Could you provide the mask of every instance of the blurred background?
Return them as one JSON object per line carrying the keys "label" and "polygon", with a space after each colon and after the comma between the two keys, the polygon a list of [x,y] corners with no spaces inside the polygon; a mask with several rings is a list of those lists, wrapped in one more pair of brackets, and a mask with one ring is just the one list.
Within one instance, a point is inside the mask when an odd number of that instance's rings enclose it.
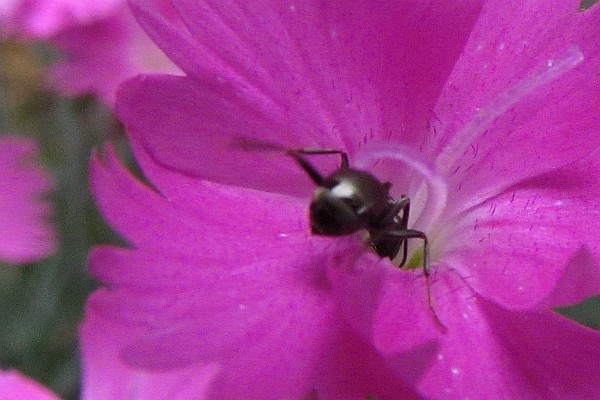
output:
{"label": "blurred background", "polygon": [[[59,237],[58,251],[38,263],[16,267],[12,265],[0,265],[0,369],[16,369],[50,387],[64,399],[77,399],[79,392],[80,369],[77,346],[78,326],[83,316],[86,298],[97,285],[86,271],[86,260],[89,249],[96,243],[119,243],[119,240],[104,222],[95,207],[88,188],[88,164],[92,150],[101,146],[107,139],[117,143],[125,160],[135,169],[127,148],[123,128],[114,116],[108,103],[91,94],[66,96],[51,89],[46,80],[47,69],[61,59],[62,53],[49,43],[36,40],[24,41],[6,38],[0,42],[0,132],[18,134],[35,138],[39,143],[41,151],[41,163],[48,168],[55,180],[55,190],[48,195],[55,209],[53,218]],[[596,329],[600,329],[600,297],[561,311],[567,316]]]}
{"label": "blurred background", "polygon": [[90,247],[97,243],[118,242],[95,208],[88,186],[88,167],[91,151],[108,139],[125,144],[122,128],[108,107],[91,96],[68,98],[46,88],[42,74],[45,67],[53,63],[59,54],[49,46],[42,44],[24,45],[11,40],[0,44],[0,132],[31,136],[37,139],[41,150],[41,162],[49,169],[55,180],[55,190],[48,195],[54,207],[54,220],[59,238],[58,252],[40,262],[22,266],[0,265],[0,368],[5,369],[14,368],[46,384],[67,400],[77,398],[80,372],[77,345],[78,324],[82,319],[86,297],[97,286],[86,270],[86,259]]}

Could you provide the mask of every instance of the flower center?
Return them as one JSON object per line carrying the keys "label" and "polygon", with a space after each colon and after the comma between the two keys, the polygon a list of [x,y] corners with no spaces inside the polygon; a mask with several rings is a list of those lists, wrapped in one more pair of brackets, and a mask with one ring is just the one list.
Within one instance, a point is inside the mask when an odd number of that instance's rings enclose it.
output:
{"label": "flower center", "polygon": [[[493,124],[496,119],[524,98],[539,88],[552,82],[583,62],[583,55],[577,47],[570,47],[558,57],[550,59],[530,74],[500,93],[485,107],[479,109],[468,123],[451,137],[448,143],[441,141],[440,146],[428,154],[436,154],[430,162],[413,149],[396,143],[384,142],[371,142],[361,149],[353,158],[353,168],[372,172],[379,180],[391,183],[390,195],[396,200],[408,197],[410,204],[409,220],[396,229],[405,232],[399,235],[401,247],[393,262],[409,269],[421,267],[425,260],[423,245],[424,236],[417,233],[423,233],[429,242],[428,263],[441,259],[444,243],[454,228],[454,224],[443,224],[439,222],[481,203],[504,190],[511,181],[482,187],[480,191],[459,202],[454,201],[448,205],[448,190],[445,177],[449,177],[461,158],[479,137]],[[399,244],[386,237],[382,247]],[[403,218],[409,207],[398,209],[399,218]],[[408,250],[405,261],[404,239]],[[375,243],[375,247],[379,255],[383,254]]]}
{"label": "flower center", "polygon": [[404,267],[404,269],[413,269],[422,268],[424,263],[424,252],[422,247],[415,250],[409,260]]}
{"label": "flower center", "polygon": [[[404,146],[387,143],[370,143],[355,157],[353,167],[365,170],[371,170],[379,178],[388,179],[391,184],[391,196],[397,200],[404,196],[408,197],[410,204],[410,210],[406,230],[423,232],[429,241],[429,246],[435,245],[433,240],[436,235],[430,229],[438,219],[446,206],[447,196],[446,184],[431,164],[425,161],[419,154]],[[424,260],[423,237],[413,236],[407,239],[408,259],[404,266],[408,268],[422,267]],[[394,260],[395,264],[401,264],[405,253],[401,250]],[[408,208],[404,208],[403,212],[407,212]],[[433,254],[430,247],[429,254]],[[434,260],[430,259],[429,263]]]}

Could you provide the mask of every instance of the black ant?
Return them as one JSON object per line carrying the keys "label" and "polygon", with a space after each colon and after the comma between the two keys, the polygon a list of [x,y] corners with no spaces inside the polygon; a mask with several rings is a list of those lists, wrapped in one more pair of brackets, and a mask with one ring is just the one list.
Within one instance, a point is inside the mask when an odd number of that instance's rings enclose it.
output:
{"label": "black ant", "polygon": [[[423,232],[407,228],[410,209],[410,199],[403,195],[396,201],[389,194],[391,184],[387,182],[383,183],[367,171],[350,168],[347,153],[340,150],[312,148],[286,149],[279,145],[254,139],[244,138],[239,140],[243,148],[258,150],[278,150],[293,158],[317,186],[310,205],[310,221],[312,234],[330,236],[345,236],[364,229],[368,232],[370,244],[376,253],[383,258],[387,257],[392,260],[396,258],[402,247],[402,258],[399,264],[400,269],[407,261],[407,240],[413,238],[423,239],[423,269],[426,280],[428,303],[436,322],[445,330],[444,326],[433,309],[430,285],[429,245],[427,235]],[[304,157],[304,155],[340,154],[341,166],[330,175],[324,176]]]}

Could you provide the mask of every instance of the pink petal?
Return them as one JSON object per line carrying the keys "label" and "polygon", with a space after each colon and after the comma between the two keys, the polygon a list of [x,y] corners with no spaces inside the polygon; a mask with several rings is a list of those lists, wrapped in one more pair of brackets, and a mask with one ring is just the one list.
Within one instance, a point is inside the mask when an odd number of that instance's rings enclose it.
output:
{"label": "pink petal", "polygon": [[[169,57],[176,64],[186,73],[193,68],[194,62],[202,57],[201,53],[195,48],[195,44],[181,19],[169,0],[150,0],[145,2],[129,2],[130,7],[138,21],[145,31],[152,39]],[[178,50],[172,53],[168,52],[170,48]]]}
{"label": "pink petal", "polygon": [[[312,1],[298,1],[292,5],[264,0],[250,4],[242,1],[207,1],[199,8],[197,1],[175,0],[174,4],[199,46],[206,49],[206,53],[216,55],[229,71],[239,74],[244,80],[280,104],[290,104],[301,112],[307,102],[322,98],[324,107],[329,108],[333,122],[341,132],[354,131],[354,137],[367,136],[370,128],[387,137],[389,132],[413,131],[426,125],[426,110],[431,110],[441,88],[462,48],[480,8],[479,2],[455,2],[451,4],[441,1],[388,3],[384,5],[367,2],[343,1],[316,4]],[[364,124],[358,132],[345,121],[358,121]],[[305,119],[312,115],[308,113],[315,105],[309,103],[303,113]],[[423,50],[430,48],[444,49],[435,53]],[[363,113],[368,119],[356,118]],[[373,126],[377,120],[381,125]]]}
{"label": "pink petal", "polygon": [[35,163],[33,159],[38,153],[37,144],[31,139],[13,136],[5,136],[0,139],[0,227],[2,227],[2,236],[0,240],[0,259],[12,263],[26,263],[36,261],[49,255],[55,250],[56,244],[55,233],[49,220],[51,212],[50,205],[42,198],[53,186],[52,180],[45,170]]}
{"label": "pink petal", "polygon": [[143,72],[167,72],[177,74],[181,73],[151,41],[138,25],[128,8],[124,6],[111,11],[110,15],[87,24],[72,24],[67,26],[50,39],[65,55],[64,60],[51,68],[51,84],[70,95],[89,93],[99,94],[109,104],[114,103],[115,94],[119,84],[126,79]]}
{"label": "pink petal", "polygon": [[[185,202],[180,210],[178,201],[163,198],[138,184],[137,189],[130,176],[124,178],[114,164],[109,164],[106,171],[96,160],[92,173],[95,177],[94,184],[99,197],[105,199],[103,209],[133,236],[135,230],[151,232],[140,236],[136,245],[145,245],[144,251],[96,250],[91,259],[92,269],[112,286],[115,292],[99,292],[91,302],[92,306],[103,311],[103,315],[121,315],[131,322],[143,323],[153,329],[138,345],[139,351],[133,346],[127,354],[138,363],[164,369],[218,357],[228,362],[219,382],[239,381],[236,385],[224,385],[223,391],[247,390],[251,395],[231,398],[265,398],[264,390],[273,390],[276,398],[287,396],[295,397],[307,389],[306,385],[314,376],[313,366],[323,341],[329,337],[331,305],[323,296],[327,286],[325,277],[319,270],[319,241],[307,240],[305,231],[287,233],[278,237],[278,225],[269,222],[270,217],[279,221],[288,219],[289,209],[283,202],[274,208],[257,196],[247,193],[236,200],[235,190],[222,190],[222,196],[205,190],[206,200],[219,205],[231,204],[237,218],[229,222],[220,222],[225,215],[205,202]],[[304,219],[298,211],[291,212],[293,230]],[[240,219],[242,206],[252,210],[247,221]],[[295,261],[294,254],[315,254]],[[264,378],[278,383],[272,387],[264,384]],[[124,193],[130,197],[112,196],[108,193]],[[147,224],[156,222],[156,232]],[[262,218],[264,228],[256,222]],[[141,207],[134,208],[141,199]],[[141,269],[130,269],[135,264]],[[158,216],[159,209],[165,217]],[[126,215],[130,222],[122,220]],[[135,303],[128,302],[135,297]]]}
{"label": "pink petal", "polygon": [[52,67],[50,78],[51,85],[70,95],[75,95],[87,93],[98,93],[104,99],[110,102],[114,101],[114,94],[119,83],[127,78],[135,75],[137,71],[129,61],[129,51],[128,30],[125,24],[125,13],[115,13],[112,18],[108,18],[96,21],[88,25],[74,25],[64,29],[53,38],[53,42],[65,55],[64,60]]}
{"label": "pink petal", "polygon": [[[174,6],[137,0],[133,2],[137,18],[189,77],[139,77],[123,85],[117,110],[129,129],[137,158],[156,191],[135,181],[108,151],[107,162],[93,161],[94,188],[104,214],[132,244],[133,249],[98,248],[91,257],[93,272],[108,285],[89,302],[94,310],[142,330],[123,351],[128,363],[162,370],[201,362],[221,361],[214,392],[232,398],[272,398],[344,394],[366,397],[379,376],[394,382],[377,394],[392,399],[393,385],[416,384],[428,398],[591,398],[586,381],[599,381],[592,362],[597,358],[598,334],[548,312],[545,307],[573,302],[598,292],[599,285],[594,217],[598,207],[595,186],[584,194],[581,175],[595,177],[598,167],[587,156],[596,149],[597,103],[597,81],[591,78],[599,70],[597,8],[579,15],[575,4],[557,5],[532,1],[488,3],[473,29],[480,6],[436,6],[403,4],[366,10],[366,3],[333,3],[318,7],[299,3],[276,9],[264,3],[174,1]],[[258,138],[290,146],[333,147],[348,151],[354,163],[370,150],[368,141],[389,142],[391,148],[417,147],[438,165],[391,157],[415,170],[422,165],[428,191],[438,187],[433,216],[421,215],[430,224],[434,265],[430,305],[421,271],[403,271],[367,252],[357,237],[328,239],[308,234],[305,201],[267,191],[304,196],[313,185],[288,158],[235,148],[240,137]],[[338,368],[334,357],[349,351],[361,357]],[[324,157],[314,163],[324,172],[338,163]],[[448,47],[436,65],[431,45]],[[401,190],[412,181],[403,177],[391,182]],[[407,51],[416,52],[419,63],[405,62]],[[448,332],[436,328],[433,316],[439,317]],[[419,47],[421,31],[433,41]],[[580,373],[583,378],[569,382],[567,373]],[[465,51],[453,66],[472,27]],[[357,370],[370,376],[350,380]],[[368,370],[357,368],[363,360]]]}
{"label": "pink petal", "polygon": [[99,2],[95,1],[67,0],[22,0],[18,1],[14,1],[8,22],[9,28],[23,35],[38,38],[46,38],[51,36],[68,26],[90,23],[106,16],[116,9],[124,4],[124,0],[108,0]]}
{"label": "pink petal", "polygon": [[310,382],[315,380],[314,365],[318,365],[320,350],[332,335],[328,332],[335,327],[331,319],[331,306],[320,293],[318,278],[301,265],[295,266],[299,271],[278,272],[272,263],[245,263],[229,273],[214,260],[213,265],[183,260],[184,255],[167,256],[149,251],[128,253],[107,250],[96,252],[92,259],[93,268],[97,271],[101,268],[114,276],[136,264],[144,276],[137,274],[134,281],[125,276],[123,285],[109,279],[112,291],[100,291],[90,300],[92,308],[113,319],[116,315],[128,323],[149,328],[148,333],[140,337],[125,353],[128,362],[161,371],[200,362],[221,361],[222,371],[215,383],[215,391],[226,398],[297,398],[310,388]]}
{"label": "pink petal", "polygon": [[[448,238],[446,260],[457,259],[457,265],[461,265],[463,275],[470,275],[469,283],[477,292],[502,304],[506,307],[533,307],[545,298],[556,297],[552,306],[570,304],[581,301],[590,296],[600,293],[600,272],[597,261],[600,256],[600,246],[597,239],[597,211],[600,206],[600,180],[595,172],[600,168],[598,157],[593,153],[590,157],[522,183],[474,208],[464,215],[452,238]],[[563,282],[568,275],[567,267],[577,273],[577,278],[571,277],[569,283]],[[566,287],[555,288],[560,279]]]}
{"label": "pink petal", "polygon": [[[131,176],[115,158],[114,153],[108,150],[105,167],[97,158],[92,163],[92,186],[102,211],[119,233],[136,245],[156,246],[193,253],[200,244],[219,252],[218,257],[236,258],[232,250],[238,248],[247,256],[265,257],[265,249],[285,248],[282,244],[292,240],[299,243],[305,242],[309,234],[308,222],[305,216],[307,206],[305,201],[280,195],[261,194],[251,191],[231,188],[200,181],[187,194],[185,198],[166,198],[151,190]],[[243,235],[236,240],[231,239],[232,229],[243,232],[252,232],[256,235]],[[257,248],[255,242],[265,236],[264,248]],[[190,188],[186,179],[179,177],[179,182],[183,188]],[[227,208],[225,199],[235,202]],[[253,213],[244,213],[248,208]],[[221,246],[225,241],[229,247]],[[165,232],[170,232],[170,236],[165,236]],[[148,221],[148,215],[154,216]],[[325,238],[316,240],[325,242]]]}
{"label": "pink petal", "polygon": [[600,117],[596,111],[600,105],[600,82],[592,78],[600,68],[600,43],[597,39],[600,32],[598,21],[600,9],[595,7],[583,13],[579,11],[579,0],[556,3],[533,0],[522,2],[504,0],[487,3],[445,88],[435,110],[439,123],[436,129],[437,137],[430,144],[440,168],[449,175],[450,204],[457,211],[465,210],[500,192],[515,183],[583,158],[598,146],[595,130],[600,122]]}
{"label": "pink petal", "polygon": [[154,373],[141,370],[125,365],[119,357],[119,351],[135,333],[135,328],[131,326],[122,326],[101,317],[89,309],[85,321],[81,328],[81,342],[84,374],[82,400],[129,399],[172,399],[176,400],[193,399],[197,400],[206,398],[213,377],[217,370],[216,366],[206,365],[197,365],[187,368],[167,373]]}
{"label": "pink petal", "polygon": [[0,400],[58,400],[59,398],[48,389],[44,387],[40,384],[26,377],[15,371],[0,371]]}
{"label": "pink petal", "polygon": [[[304,260],[299,265],[273,254],[273,260],[240,262],[238,252],[238,266],[226,265],[227,261],[220,261],[200,247],[195,251],[200,253],[196,258],[189,254],[169,254],[167,250],[155,251],[148,249],[137,251],[102,248],[94,252],[91,259],[92,269],[102,272],[100,276],[110,284],[114,291],[98,294],[92,302],[93,307],[102,308],[105,315],[125,316],[129,322],[143,323],[153,329],[153,334],[146,339],[161,352],[145,353],[140,355],[161,368],[213,357],[233,357],[240,351],[239,344],[250,339],[246,350],[251,353],[255,345],[261,344],[265,351],[274,346],[279,349],[282,344],[268,342],[280,340],[287,344],[288,351],[294,353],[295,341],[302,337],[311,347],[311,337],[320,337],[329,324],[330,304],[324,296],[328,285],[311,264],[318,265],[316,260]],[[138,299],[133,303],[125,300],[124,296]],[[132,274],[131,265],[141,269]],[[164,359],[161,354],[170,353],[170,359]],[[288,331],[283,337],[280,330]],[[193,351],[188,347],[193,343]]]}
{"label": "pink petal", "polygon": [[15,11],[19,3],[19,0],[6,0],[2,2],[0,2],[0,22],[4,26],[6,25],[7,19],[11,17],[11,16]]}
{"label": "pink petal", "polygon": [[[88,310],[88,321],[84,326],[84,360],[88,366],[86,372],[84,398],[121,398],[126,388],[129,395],[141,398],[164,398],[166,394],[177,399],[194,398],[193,393],[205,393],[207,378],[213,379],[210,398],[257,398],[271,398],[272,394],[257,391],[256,386],[272,387],[278,383],[274,379],[281,371],[273,375],[253,377],[251,382],[240,381],[239,376],[217,375],[218,379],[214,379],[216,367],[189,367],[168,372],[143,372],[116,362],[115,348],[140,336],[141,330],[130,324],[118,325],[98,316],[93,310]],[[421,349],[415,353],[386,359],[350,330],[342,330],[338,333],[332,333],[330,340],[331,344],[319,357],[319,363],[315,366],[314,391],[320,399],[363,399],[373,394],[379,399],[396,399],[400,395],[405,399],[421,398],[400,378],[408,364],[415,380],[422,376],[436,348],[432,347]],[[242,369],[246,375],[266,360],[251,360],[235,367]],[[240,350],[246,353],[244,346],[240,346]],[[102,297],[101,292],[93,296]],[[286,378],[294,381],[292,375]],[[178,384],[182,385],[175,393]],[[275,394],[278,389],[271,389]]]}
{"label": "pink petal", "polygon": [[25,41],[44,40],[57,47],[63,54],[62,61],[50,66],[46,77],[50,85],[69,95],[93,94],[98,95],[109,104],[114,104],[116,90],[120,82],[143,72],[156,72],[181,74],[181,70],[172,63],[153,43],[135,20],[125,0],[94,1],[54,0],[13,0],[0,4],[0,20],[2,31]]}
{"label": "pink petal", "polygon": [[417,387],[429,399],[452,399],[468,397],[475,399],[501,398],[522,399],[592,399],[597,397],[600,381],[597,361],[600,354],[600,333],[577,324],[552,312],[543,310],[518,312],[506,310],[472,293],[457,279],[449,276],[436,284],[446,291],[445,295],[437,296],[437,309],[449,330],[440,338],[441,346],[433,364]]}
{"label": "pink petal", "polygon": [[[384,357],[367,342],[349,329],[340,332],[336,338],[334,346],[328,349],[317,372],[320,380],[316,387],[317,398],[325,400],[350,399],[363,400],[369,397],[384,400],[408,399],[421,398],[413,389],[415,383],[426,371],[436,350],[436,346],[426,346],[415,349],[411,352],[391,357]],[[405,370],[410,370],[412,374],[407,374]]]}
{"label": "pink petal", "polygon": [[[223,160],[222,154],[235,138],[245,136],[269,138],[293,147],[313,146],[343,148],[353,152],[359,144],[355,138],[389,137],[390,132],[402,134],[402,141],[416,141],[419,133],[413,126],[425,126],[432,106],[477,14],[478,6],[471,1],[447,6],[447,2],[379,7],[354,3],[319,6],[297,3],[289,8],[274,10],[270,4],[220,3],[202,7],[184,2],[176,3],[191,33],[183,27],[172,11],[161,2],[134,2],[135,12],[141,23],[174,61],[202,86],[183,80],[166,85],[147,79],[123,88],[119,115],[131,129],[134,141],[143,143],[144,149],[160,164],[197,176],[226,183],[297,194],[304,186],[292,192],[289,183],[299,181],[298,174],[265,185],[272,160],[246,161],[243,154],[233,160]],[[251,176],[234,173],[259,162],[267,164]],[[155,114],[163,108],[194,110],[190,113]],[[433,54],[425,50],[431,46],[441,46],[445,52]],[[371,38],[378,33],[383,42],[374,47]],[[228,168],[230,162],[240,162],[242,167]],[[405,62],[407,55],[418,60],[414,64]],[[429,86],[423,86],[422,75],[427,74]],[[419,36],[419,40],[411,41],[396,39]],[[447,19],[456,19],[456,23],[448,24]],[[306,36],[308,25],[312,35]]]}
{"label": "pink petal", "polygon": [[[90,260],[92,270],[109,288],[97,292],[90,300],[90,310],[121,324],[132,327],[129,344],[124,353],[128,363],[158,372],[205,362],[220,361],[220,373],[215,379],[212,390],[225,398],[296,398],[312,390],[328,394],[343,391],[357,395],[364,393],[379,393],[384,398],[393,398],[389,394],[402,388],[401,392],[412,393],[403,382],[412,379],[426,366],[432,351],[425,335],[412,340],[424,347],[418,350],[399,339],[392,340],[394,361],[383,357],[366,341],[356,346],[343,341],[354,337],[345,321],[370,317],[349,313],[341,319],[331,293],[331,284],[325,268],[330,252],[345,255],[351,251],[346,241],[311,236],[308,232],[304,210],[294,198],[196,181],[193,190],[187,178],[171,174],[170,197],[164,197],[138,183],[120,166],[109,149],[105,165],[96,159],[92,164],[93,185],[104,213],[135,246],[134,250],[100,246],[93,251]],[[376,373],[367,374],[359,380],[336,381],[335,377],[352,376],[358,367],[358,361],[328,372],[327,365],[336,365],[339,355],[336,349],[352,347]],[[393,332],[409,332],[408,325],[396,324]],[[416,309],[423,309],[425,292],[421,290]],[[351,295],[338,286],[339,297],[347,299]],[[351,281],[338,271],[338,282]],[[389,386],[381,386],[383,377],[390,377]],[[365,246],[357,246],[354,238],[355,251],[364,252]]]}
{"label": "pink petal", "polygon": [[[167,76],[138,78],[128,82],[122,87],[117,105],[117,112],[126,125],[137,156],[143,162],[146,157],[143,153],[148,153],[154,162],[180,171],[191,176],[214,181],[298,195],[308,195],[314,185],[305,174],[289,157],[245,151],[236,147],[236,142],[242,137],[272,133],[279,136],[278,143],[292,147],[313,146],[320,147],[337,147],[326,143],[315,143],[308,139],[296,139],[293,132],[282,126],[270,116],[239,100],[226,88],[207,88],[188,78]],[[339,164],[339,157],[326,159]],[[150,164],[144,163],[144,169],[151,169]]]}
{"label": "pink petal", "polygon": [[572,305],[585,300],[600,293],[600,269],[598,263],[598,258],[591,253],[587,247],[583,247],[575,253],[569,261],[560,280],[549,295],[540,303],[540,307],[563,307]]}
{"label": "pink petal", "polygon": [[371,253],[365,253],[363,246],[358,247],[354,241],[354,249],[349,242],[347,251],[335,254],[328,271],[338,306],[342,309],[350,325],[384,355],[391,355],[409,351],[417,347],[430,343],[439,335],[441,327],[436,325],[435,318],[428,307],[425,280],[420,270],[402,270],[392,265],[389,259],[382,259]]}

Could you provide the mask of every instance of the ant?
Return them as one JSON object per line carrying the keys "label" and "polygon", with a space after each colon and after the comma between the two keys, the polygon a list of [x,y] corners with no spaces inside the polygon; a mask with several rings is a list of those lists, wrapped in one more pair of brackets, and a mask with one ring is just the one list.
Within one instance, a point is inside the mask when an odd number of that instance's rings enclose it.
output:
{"label": "ant", "polygon": [[[341,150],[312,148],[287,149],[279,145],[254,139],[240,138],[242,147],[257,150],[274,150],[283,151],[297,163],[317,186],[309,208],[311,230],[313,234],[327,236],[345,236],[365,229],[368,233],[371,247],[380,256],[392,260],[397,257],[402,247],[402,258],[398,267],[403,268],[407,260],[407,240],[413,238],[423,239],[423,270],[426,281],[428,303],[437,324],[445,330],[444,326],[433,309],[430,285],[429,245],[427,235],[423,232],[407,228],[410,210],[410,199],[403,195],[396,201],[388,194],[392,184],[388,182],[383,183],[367,171],[351,168],[347,153]],[[307,160],[306,155],[328,155],[339,154],[341,158],[341,166],[330,175],[324,176]]]}

